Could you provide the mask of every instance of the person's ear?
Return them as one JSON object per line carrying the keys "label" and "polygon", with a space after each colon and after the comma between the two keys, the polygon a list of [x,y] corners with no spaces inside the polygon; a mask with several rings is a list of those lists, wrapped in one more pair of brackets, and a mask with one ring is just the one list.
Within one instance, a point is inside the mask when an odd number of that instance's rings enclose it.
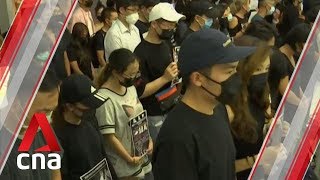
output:
{"label": "person's ear", "polygon": [[104,21],[105,21],[105,23],[111,26],[112,25],[111,20],[110,21],[107,17]]}
{"label": "person's ear", "polygon": [[203,83],[203,79],[202,75],[198,72],[194,72],[190,75],[189,79],[190,77],[190,83],[194,85],[194,86],[201,87]]}
{"label": "person's ear", "polygon": [[157,22],[156,21],[152,21],[150,25],[152,28],[156,29],[157,25]]}
{"label": "person's ear", "polygon": [[126,9],[124,7],[120,7],[119,10],[120,13],[118,14],[121,15],[121,14],[124,15],[126,14]]}
{"label": "person's ear", "polygon": [[66,103],[65,106],[67,109],[68,110],[72,112],[73,110],[74,112],[74,106],[72,104],[68,103]]}
{"label": "person's ear", "polygon": [[195,19],[196,22],[201,23],[202,23],[201,19],[202,19],[199,15],[195,15],[194,19]]}

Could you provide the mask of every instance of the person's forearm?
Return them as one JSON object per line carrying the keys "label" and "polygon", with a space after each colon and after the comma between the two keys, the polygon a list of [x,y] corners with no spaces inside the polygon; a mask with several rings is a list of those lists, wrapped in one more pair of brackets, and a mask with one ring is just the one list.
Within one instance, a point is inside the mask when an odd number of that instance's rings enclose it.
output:
{"label": "person's forearm", "polygon": [[104,58],[98,58],[99,64],[102,68],[103,67],[106,65],[106,62]]}
{"label": "person's forearm", "polygon": [[67,76],[70,76],[71,74],[71,69],[70,64],[67,53],[65,50],[64,55],[64,63]]}
{"label": "person's forearm", "polygon": [[295,95],[292,91],[290,91],[287,98],[287,101],[291,104],[298,106],[301,100],[300,98]]}
{"label": "person's forearm", "polygon": [[114,134],[110,134],[112,135],[105,135],[106,139],[107,139],[107,143],[112,145],[112,146],[118,155],[124,159],[125,161],[130,162],[132,159],[131,155],[129,154],[120,141],[116,138]]}
{"label": "person's forearm", "polygon": [[61,174],[60,170],[53,170],[52,173],[52,180],[62,180],[61,175]]}
{"label": "person's forearm", "polygon": [[141,97],[139,98],[141,99],[149,96],[155,93],[162,87],[170,81],[166,80],[162,75],[161,77],[153,81],[148,83],[146,86],[144,91]]}
{"label": "person's forearm", "polygon": [[80,69],[76,61],[72,62],[71,63],[71,67],[74,73],[83,75],[84,74]]}
{"label": "person's forearm", "polygon": [[104,57],[104,50],[98,50],[97,53],[98,61],[100,66],[103,67],[106,65],[106,61]]}
{"label": "person's forearm", "polygon": [[84,73],[79,69],[73,69],[74,73],[77,74],[83,75]]}

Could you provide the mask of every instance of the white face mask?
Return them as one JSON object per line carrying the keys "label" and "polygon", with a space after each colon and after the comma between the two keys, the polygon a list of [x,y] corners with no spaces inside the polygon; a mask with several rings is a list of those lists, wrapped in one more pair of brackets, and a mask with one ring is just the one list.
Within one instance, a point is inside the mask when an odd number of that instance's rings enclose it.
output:
{"label": "white face mask", "polygon": [[126,16],[126,21],[129,25],[130,24],[134,25],[139,19],[139,14],[137,13],[133,13],[133,14]]}
{"label": "white face mask", "polygon": [[274,13],[275,9],[275,7],[273,5],[269,11],[268,10],[268,15],[272,15]]}
{"label": "white face mask", "polygon": [[230,13],[227,17],[227,18],[229,22],[232,21],[233,17],[234,16]]}

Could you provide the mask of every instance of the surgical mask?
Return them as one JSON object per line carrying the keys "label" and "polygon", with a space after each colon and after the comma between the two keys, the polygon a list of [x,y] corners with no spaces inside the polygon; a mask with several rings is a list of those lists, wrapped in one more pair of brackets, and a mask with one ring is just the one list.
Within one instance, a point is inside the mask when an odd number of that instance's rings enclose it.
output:
{"label": "surgical mask", "polygon": [[136,78],[124,78],[124,79],[123,83],[122,81],[118,81],[121,83],[119,84],[125,87],[129,87],[133,86],[136,81]]}
{"label": "surgical mask", "polygon": [[213,19],[209,19],[205,21],[205,24],[203,28],[206,29],[210,29],[213,23]]}
{"label": "surgical mask", "polygon": [[240,75],[237,73],[236,73],[233,75],[228,79],[220,83],[214,80],[209,77],[204,75],[207,79],[220,85],[221,87],[221,94],[218,96],[214,94],[207,89],[202,86],[203,89],[211,95],[215,97],[216,97],[217,100],[223,104],[229,104],[233,102],[237,96],[238,95],[241,93],[242,81]]}
{"label": "surgical mask", "polygon": [[275,9],[275,7],[273,5],[268,12],[268,15],[272,15],[274,13]]}
{"label": "surgical mask", "polygon": [[262,73],[264,74],[255,75],[251,76],[248,87],[248,92],[249,90],[250,95],[255,95],[259,97],[261,97],[263,92],[264,92],[266,86],[268,81],[268,73]]}
{"label": "surgical mask", "polygon": [[162,29],[162,33],[160,35],[159,33],[159,38],[163,40],[167,40],[171,39],[174,33],[174,32],[171,28],[171,30],[166,29]]}
{"label": "surgical mask", "polygon": [[129,24],[133,25],[139,20],[139,16],[138,13],[133,13],[133,14],[126,16],[126,22]]}
{"label": "surgical mask", "polygon": [[227,19],[229,22],[233,19],[233,15],[230,13],[227,17]]}

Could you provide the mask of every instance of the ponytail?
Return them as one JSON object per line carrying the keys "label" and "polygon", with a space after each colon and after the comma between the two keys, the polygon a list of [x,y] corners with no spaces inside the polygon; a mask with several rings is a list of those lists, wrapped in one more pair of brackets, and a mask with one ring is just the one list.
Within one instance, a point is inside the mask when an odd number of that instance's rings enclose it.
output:
{"label": "ponytail", "polygon": [[97,81],[95,83],[97,87],[97,88],[101,88],[102,85],[108,80],[112,73],[112,69],[108,63],[107,65],[103,67],[102,72],[101,70],[98,76]]}

